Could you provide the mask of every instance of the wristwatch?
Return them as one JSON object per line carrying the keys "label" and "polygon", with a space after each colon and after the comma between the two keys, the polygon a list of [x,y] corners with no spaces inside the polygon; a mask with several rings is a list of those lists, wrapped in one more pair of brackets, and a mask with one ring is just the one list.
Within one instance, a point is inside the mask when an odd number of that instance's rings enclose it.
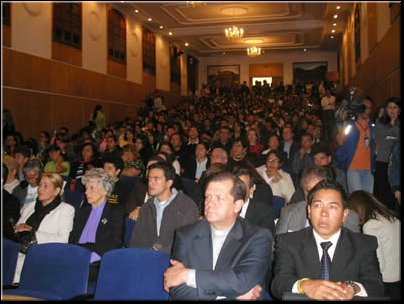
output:
{"label": "wristwatch", "polygon": [[354,281],[348,280],[346,281],[343,282],[343,283],[352,288],[354,292],[354,296],[355,295],[361,290],[358,290],[357,286]]}

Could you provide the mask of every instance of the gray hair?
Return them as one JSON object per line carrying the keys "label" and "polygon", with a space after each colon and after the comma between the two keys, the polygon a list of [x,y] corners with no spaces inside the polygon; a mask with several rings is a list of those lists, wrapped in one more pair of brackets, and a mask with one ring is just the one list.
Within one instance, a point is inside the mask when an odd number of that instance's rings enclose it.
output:
{"label": "gray hair", "polygon": [[37,159],[32,159],[28,161],[24,164],[24,165],[22,170],[24,174],[28,171],[34,171],[37,173],[42,173],[43,169],[41,161]]}
{"label": "gray hair", "polygon": [[81,179],[82,184],[85,185],[90,181],[93,180],[98,182],[104,189],[107,193],[108,198],[111,194],[114,188],[114,182],[110,176],[106,173],[104,169],[100,168],[92,168],[88,170],[87,170],[84,175]]}

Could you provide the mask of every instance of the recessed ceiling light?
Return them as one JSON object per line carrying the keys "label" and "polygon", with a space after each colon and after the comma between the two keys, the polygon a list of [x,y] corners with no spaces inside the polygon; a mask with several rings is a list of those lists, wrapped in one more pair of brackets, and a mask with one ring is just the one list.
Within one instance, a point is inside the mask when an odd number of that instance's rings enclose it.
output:
{"label": "recessed ceiling light", "polygon": [[152,18],[148,18],[148,21],[151,22],[152,20]]}
{"label": "recessed ceiling light", "polygon": [[223,52],[222,55],[225,55],[226,53],[227,52]]}
{"label": "recessed ceiling light", "polygon": [[184,44],[187,48],[189,45],[189,43],[187,42]]}
{"label": "recessed ceiling light", "polygon": [[139,13],[139,10],[135,9],[134,11],[135,13]]}
{"label": "recessed ceiling light", "polygon": [[165,27],[161,25],[160,24],[159,28],[162,29]]}
{"label": "recessed ceiling light", "polygon": [[332,17],[335,19],[339,18],[338,17],[338,15],[336,14]]}
{"label": "recessed ceiling light", "polygon": [[330,36],[331,39],[334,39],[334,36]]}
{"label": "recessed ceiling light", "polygon": [[305,48],[302,50],[305,52],[308,50]]}
{"label": "recessed ceiling light", "polygon": [[338,11],[341,7],[342,6],[337,6],[336,8]]}
{"label": "recessed ceiling light", "polygon": [[334,28],[331,32],[334,33],[335,33],[335,32]]}
{"label": "recessed ceiling light", "polygon": [[333,26],[336,26],[337,24],[338,23],[333,23]]}
{"label": "recessed ceiling light", "polygon": [[174,34],[170,31],[168,34],[171,36]]}

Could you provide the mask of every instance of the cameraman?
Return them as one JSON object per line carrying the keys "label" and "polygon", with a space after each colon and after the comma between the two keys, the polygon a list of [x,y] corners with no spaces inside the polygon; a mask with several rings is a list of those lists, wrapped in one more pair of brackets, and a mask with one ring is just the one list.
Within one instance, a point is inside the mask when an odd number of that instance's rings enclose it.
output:
{"label": "cameraman", "polygon": [[375,147],[373,131],[374,127],[370,120],[373,104],[373,99],[367,96],[362,99],[361,106],[349,106],[344,116],[344,121],[339,127],[337,133],[337,147],[334,159],[334,165],[339,168],[345,171],[347,175],[348,189],[350,193],[359,190],[364,190],[373,193],[373,189],[374,181],[373,172],[375,161]]}

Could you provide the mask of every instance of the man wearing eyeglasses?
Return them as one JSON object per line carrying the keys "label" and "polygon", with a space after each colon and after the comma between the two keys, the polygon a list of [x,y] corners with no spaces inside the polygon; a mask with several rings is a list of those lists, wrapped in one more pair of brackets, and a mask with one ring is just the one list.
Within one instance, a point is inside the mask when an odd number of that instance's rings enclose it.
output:
{"label": "man wearing eyeglasses", "polygon": [[141,207],[138,219],[131,243],[131,247],[149,248],[170,254],[173,242],[175,229],[197,221],[199,216],[199,211],[195,202],[182,192],[178,192],[173,186],[175,175],[175,171],[171,164],[164,162],[158,162],[151,165],[148,169],[148,194],[151,198]]}

